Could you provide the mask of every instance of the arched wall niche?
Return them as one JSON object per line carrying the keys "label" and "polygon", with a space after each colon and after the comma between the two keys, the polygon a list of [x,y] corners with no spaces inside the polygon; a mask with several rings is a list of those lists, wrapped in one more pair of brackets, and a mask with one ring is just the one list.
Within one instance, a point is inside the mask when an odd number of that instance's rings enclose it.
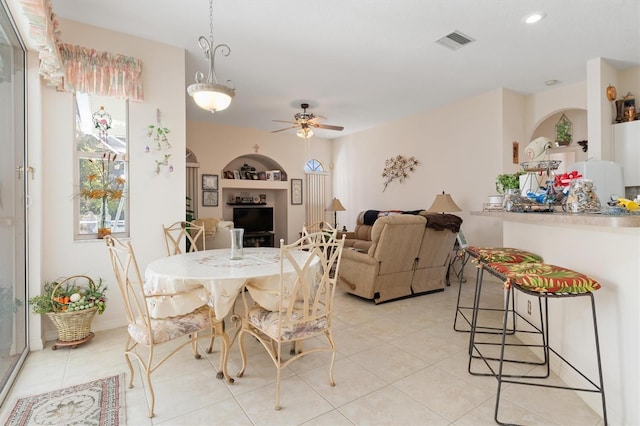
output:
{"label": "arched wall niche", "polygon": [[[573,163],[587,160],[587,154],[577,142],[588,139],[587,110],[580,108],[569,108],[552,112],[547,115],[538,122],[530,138],[530,141],[540,137],[548,137],[552,142],[552,148],[549,153],[550,159],[562,161],[556,173],[562,173],[570,171]],[[569,145],[560,147],[555,144],[556,132],[555,127],[563,113],[572,122],[572,140]]]}
{"label": "arched wall niche", "polygon": [[235,158],[225,165],[223,171],[232,170],[239,170],[246,163],[256,168],[257,171],[274,170],[279,170],[284,171],[281,165],[275,160],[270,157],[261,154],[255,153],[253,154],[246,154]]}
{"label": "arched wall niche", "polygon": [[[219,201],[223,219],[232,220],[233,216],[233,209],[247,207],[253,204],[244,202],[245,199],[253,199],[257,207],[271,207],[274,211],[273,236],[272,240],[275,246],[280,239],[289,240],[288,233],[289,181],[272,181],[249,179],[229,179],[224,177],[224,171],[239,171],[246,164],[254,168],[256,172],[263,172],[271,170],[277,170],[287,173],[280,163],[270,157],[256,153],[250,153],[239,156],[228,162],[220,172]],[[245,232],[245,244],[253,245],[252,241],[259,245],[265,242],[252,239]]]}

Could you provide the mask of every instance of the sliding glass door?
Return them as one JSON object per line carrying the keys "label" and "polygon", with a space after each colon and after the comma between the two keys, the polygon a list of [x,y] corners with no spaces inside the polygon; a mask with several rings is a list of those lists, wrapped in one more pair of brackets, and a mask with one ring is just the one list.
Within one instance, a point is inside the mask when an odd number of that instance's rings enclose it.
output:
{"label": "sliding glass door", "polygon": [[25,156],[26,141],[25,136],[25,50],[18,40],[16,32],[9,19],[5,3],[0,0],[0,153],[0,233],[0,404],[4,399],[13,379],[25,357],[27,349],[27,326],[26,273],[27,269],[26,242],[26,205],[27,181],[26,176],[29,172],[26,167]]}

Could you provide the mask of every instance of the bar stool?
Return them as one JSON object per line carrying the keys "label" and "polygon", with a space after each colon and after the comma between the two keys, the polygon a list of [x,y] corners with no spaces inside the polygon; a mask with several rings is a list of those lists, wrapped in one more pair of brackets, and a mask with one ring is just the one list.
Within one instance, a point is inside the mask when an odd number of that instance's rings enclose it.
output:
{"label": "bar stool", "polygon": [[[501,392],[503,383],[535,386],[584,392],[601,393],[602,407],[604,424],[607,425],[607,417],[606,408],[595,303],[593,292],[602,287],[594,278],[563,267],[541,263],[518,264],[490,263],[487,267],[505,278],[505,286],[508,291],[505,304],[498,370],[496,376],[498,383],[494,419],[498,424],[505,424],[498,419]],[[549,356],[553,354],[587,382],[590,386],[582,387],[564,386],[527,381],[522,379],[530,379],[536,376],[524,375],[506,375],[503,371],[505,360],[505,348],[514,345],[506,343],[509,304],[514,302],[514,294],[516,290],[524,294],[538,298],[539,305],[543,306],[544,316],[540,310],[541,316],[540,331],[543,337],[543,348],[546,360],[548,377]],[[588,297],[590,301],[592,314],[598,376],[597,382],[593,381],[549,345],[549,330],[548,299],[564,300],[576,297]],[[516,346],[539,346],[518,344]]]}
{"label": "bar stool", "polygon": [[[474,297],[473,306],[461,306],[460,301],[462,292],[463,274],[460,275],[459,289],[457,297],[456,312],[454,320],[454,330],[460,332],[470,332],[473,328],[475,332],[480,333],[501,334],[501,327],[471,327],[473,321],[465,315],[464,310],[470,310],[473,312],[474,307],[477,306],[479,311],[501,311],[501,309],[491,308],[480,308],[477,303],[482,284],[483,274],[486,265],[493,262],[512,263],[521,263],[542,262],[542,258],[535,254],[527,251],[514,248],[506,248],[502,247],[496,248],[468,246],[458,253],[458,256],[463,258],[463,265],[466,264],[465,258],[473,258],[473,262],[477,264],[476,279],[474,290]],[[468,324],[470,328],[459,328],[457,324],[459,315]]]}

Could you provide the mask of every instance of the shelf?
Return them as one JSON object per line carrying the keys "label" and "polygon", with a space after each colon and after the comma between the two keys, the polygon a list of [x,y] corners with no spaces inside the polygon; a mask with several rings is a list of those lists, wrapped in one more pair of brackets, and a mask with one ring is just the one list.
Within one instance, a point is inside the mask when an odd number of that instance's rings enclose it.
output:
{"label": "shelf", "polygon": [[286,190],[288,187],[289,181],[273,181],[253,180],[231,179],[221,179],[220,184],[221,188],[257,189],[277,189]]}
{"label": "shelf", "polygon": [[232,206],[265,206],[267,205],[266,201],[265,203],[227,203],[227,205]]}

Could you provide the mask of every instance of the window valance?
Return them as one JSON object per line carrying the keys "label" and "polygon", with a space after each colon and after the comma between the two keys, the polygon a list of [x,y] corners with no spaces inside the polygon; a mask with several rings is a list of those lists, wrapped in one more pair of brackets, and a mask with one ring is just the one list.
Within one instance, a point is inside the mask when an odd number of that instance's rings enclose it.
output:
{"label": "window valance", "polygon": [[136,58],[68,44],[60,44],[59,49],[64,68],[63,90],[73,92],[78,92],[123,98],[139,101],[143,101],[143,92],[141,76],[142,68],[142,62]]}
{"label": "window valance", "polygon": [[29,23],[29,35],[39,50],[40,68],[40,75],[47,81],[49,85],[58,86],[62,84],[63,73],[62,64],[58,49],[60,33],[59,24],[54,14],[49,0],[22,0],[23,12]]}
{"label": "window valance", "polygon": [[142,62],[135,58],[107,52],[101,52],[94,49],[60,43],[60,35],[59,24],[53,11],[50,0],[21,0],[25,16],[29,22],[30,35],[39,50],[40,68],[40,74],[49,84],[65,91],[82,92],[104,96],[111,96],[139,101],[143,100],[142,80],[141,76]]}

